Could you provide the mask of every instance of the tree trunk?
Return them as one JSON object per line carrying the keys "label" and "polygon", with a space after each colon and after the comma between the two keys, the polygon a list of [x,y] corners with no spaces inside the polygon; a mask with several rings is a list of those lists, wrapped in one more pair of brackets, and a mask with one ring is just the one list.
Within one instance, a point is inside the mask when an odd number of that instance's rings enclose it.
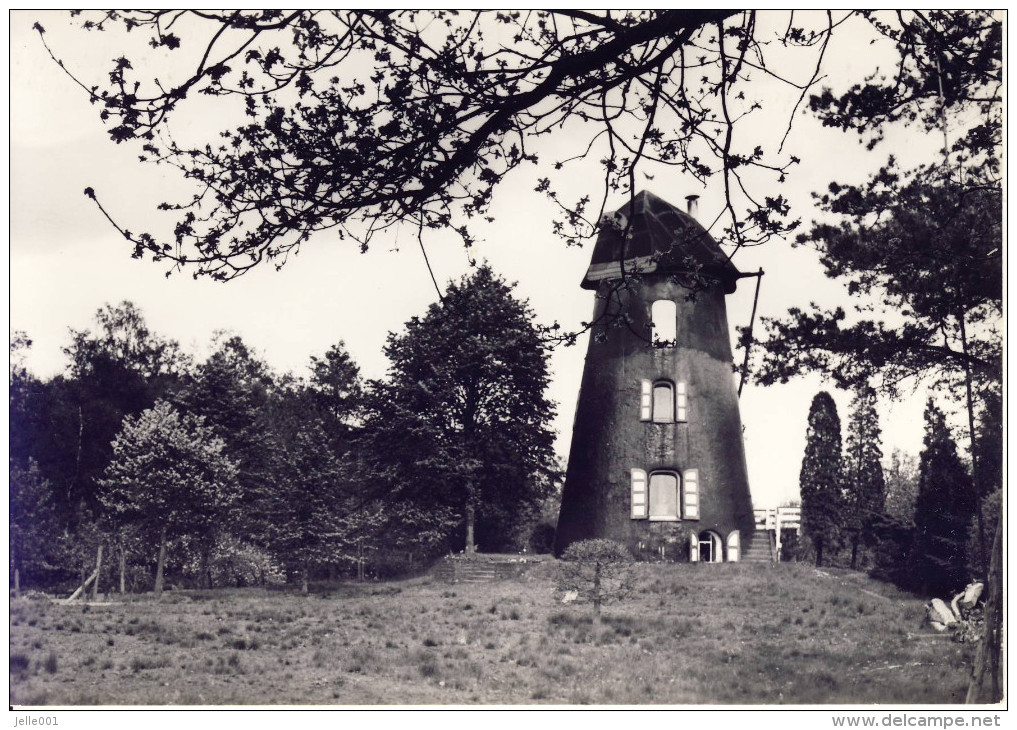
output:
{"label": "tree trunk", "polygon": [[602,601],[601,590],[601,565],[599,561],[595,563],[595,570],[593,588],[593,603],[595,618],[598,623],[600,622],[601,614],[601,605]]}
{"label": "tree trunk", "polygon": [[964,362],[967,410],[969,431],[969,438],[971,450],[972,478],[976,501],[977,532],[978,542],[978,563],[980,571],[980,575],[985,576],[989,569],[986,549],[984,521],[982,498],[982,484],[977,449],[977,442],[975,425],[971,366],[967,358],[968,354],[965,319],[963,315],[958,315],[958,319],[961,337],[962,351],[965,357]]}
{"label": "tree trunk", "polygon": [[307,562],[305,561],[302,568],[301,573],[301,595],[308,595],[309,591],[309,572]]}
{"label": "tree trunk", "polygon": [[850,567],[853,571],[856,569],[857,558],[860,539],[860,535],[856,535],[852,540],[852,547]]}
{"label": "tree trunk", "polygon": [[100,544],[97,550],[96,566],[95,570],[96,578],[92,586],[91,597],[92,601],[96,601],[98,596],[98,592],[101,575],[103,551],[104,546]]}
{"label": "tree trunk", "polygon": [[816,552],[816,567],[822,567],[823,545],[823,541],[821,538],[815,542]]}
{"label": "tree trunk", "polygon": [[166,540],[167,528],[164,526],[161,531],[159,552],[158,556],[157,569],[154,590],[155,596],[161,596],[163,590],[164,572],[164,567],[166,548]]}
{"label": "tree trunk", "polygon": [[1001,511],[998,521],[993,546],[987,586],[988,592],[984,612],[984,634],[977,651],[972,680],[969,686],[966,702],[970,704],[994,704],[1002,701],[1002,690],[1005,667],[1002,652],[1003,630],[1002,594],[1003,585],[1003,552],[1002,547],[1003,515]]}
{"label": "tree trunk", "polygon": [[465,552],[469,555],[475,554],[476,548],[474,539],[475,509],[471,503],[466,506],[466,543]]}
{"label": "tree trunk", "polygon": [[125,594],[125,577],[126,567],[125,550],[122,543],[119,549],[119,567],[120,571],[119,590],[120,595]]}
{"label": "tree trunk", "polygon": [[20,580],[19,569],[15,567],[14,574],[14,595],[15,599],[20,598]]}

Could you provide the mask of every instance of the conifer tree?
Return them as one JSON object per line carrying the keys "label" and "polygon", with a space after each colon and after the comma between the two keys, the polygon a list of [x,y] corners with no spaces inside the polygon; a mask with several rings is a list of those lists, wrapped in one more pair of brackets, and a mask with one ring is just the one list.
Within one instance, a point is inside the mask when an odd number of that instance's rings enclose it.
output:
{"label": "conifer tree", "polygon": [[843,480],[841,446],[841,429],[835,403],[829,393],[822,391],[813,399],[808,419],[807,441],[800,476],[800,485],[803,533],[810,539],[815,550],[816,566],[822,565],[824,552],[833,548],[838,540],[843,511]]}
{"label": "conifer tree", "polygon": [[881,461],[881,431],[876,410],[876,393],[869,385],[859,386],[853,399],[844,454],[845,499],[845,525],[851,532],[851,568],[856,569],[859,545],[872,543],[873,520],[884,511],[885,497],[885,484]]}
{"label": "conifer tree", "polygon": [[957,448],[943,414],[930,398],[926,408],[924,448],[920,456],[919,487],[915,510],[915,547],[912,553],[912,573],[918,587],[925,592],[944,593],[963,587],[967,580],[966,563],[966,545],[968,524],[976,512],[976,500],[971,479],[957,452]]}

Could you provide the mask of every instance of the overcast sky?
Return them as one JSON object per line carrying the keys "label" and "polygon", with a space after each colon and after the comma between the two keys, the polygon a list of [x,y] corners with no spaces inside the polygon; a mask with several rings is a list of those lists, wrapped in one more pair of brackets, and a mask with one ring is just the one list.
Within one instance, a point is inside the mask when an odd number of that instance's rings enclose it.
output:
{"label": "overcast sky", "polygon": [[[80,75],[100,81],[110,58],[120,54],[103,34],[69,35],[60,31],[62,19],[46,13],[19,11],[11,13],[10,129],[10,327],[28,332],[34,343],[28,365],[36,375],[47,377],[62,371],[69,328],[88,328],[101,305],[130,299],[141,308],[152,331],[175,339],[201,359],[215,329],[235,330],[277,370],[305,374],[308,359],[342,339],[367,377],[383,377],[387,363],[381,351],[386,336],[437,299],[412,230],[363,254],[327,233],[312,239],[280,272],[263,267],[227,284],[193,279],[188,272],[165,277],[166,265],[130,259],[130,249],[81,192],[89,185],[128,228],[150,230],[154,206],[179,185],[159,170],[138,164],[136,148],[109,143],[94,106],[46,55],[31,25],[40,18],[59,54],[78,60]],[[521,169],[496,194],[493,225],[481,230],[484,240],[472,252],[517,286],[542,321],[575,328],[593,312],[593,294],[578,287],[593,247],[567,248],[549,232],[553,210],[533,189],[535,175]],[[850,395],[813,376],[781,387],[746,386],[741,401],[750,484],[757,508],[797,497],[808,409],[817,390],[831,389],[846,428]],[[815,215],[808,195],[833,180],[858,182],[886,157],[886,146],[920,159],[940,143],[917,132],[891,135],[887,145],[867,154],[855,138],[822,128],[808,116],[798,116],[787,150],[803,160],[781,192],[790,199],[806,225]],[[830,307],[849,303],[842,287],[825,279],[814,253],[779,240],[740,252],[733,262],[743,271],[765,269],[757,316],[781,316],[790,307],[816,301]],[[586,346],[586,339],[553,353],[551,397],[558,403],[558,452],[566,458]],[[880,409],[885,456],[896,446],[915,454],[920,450],[925,390],[920,388],[899,403],[884,402]],[[862,78],[879,54],[848,32],[838,34],[828,56],[829,82]],[[667,171],[655,171],[646,188],[677,205],[690,193],[702,194],[701,219],[711,221],[719,209],[718,193]],[[438,234],[427,241],[428,253],[440,284],[468,272],[467,254],[451,237]],[[781,139],[794,98],[776,87],[762,95],[768,101],[756,123],[765,140]],[[748,324],[754,289],[750,278],[727,300],[730,328]],[[578,192],[593,179],[579,170],[572,184]],[[609,201],[609,210],[623,204],[621,198]],[[807,78],[809,69],[790,69]]]}

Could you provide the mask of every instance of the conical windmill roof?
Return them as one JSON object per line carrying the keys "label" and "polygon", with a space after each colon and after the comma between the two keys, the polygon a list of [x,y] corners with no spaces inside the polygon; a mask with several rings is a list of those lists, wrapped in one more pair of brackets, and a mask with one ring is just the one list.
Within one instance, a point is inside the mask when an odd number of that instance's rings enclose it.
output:
{"label": "conical windmill roof", "polygon": [[[582,288],[596,289],[601,281],[633,274],[664,273],[695,275],[718,281],[726,293],[733,292],[740,274],[710,234],[692,216],[648,191],[642,191],[612,214],[605,217],[593,253],[591,264],[582,282]],[[622,239],[627,223],[628,227],[627,241]]]}

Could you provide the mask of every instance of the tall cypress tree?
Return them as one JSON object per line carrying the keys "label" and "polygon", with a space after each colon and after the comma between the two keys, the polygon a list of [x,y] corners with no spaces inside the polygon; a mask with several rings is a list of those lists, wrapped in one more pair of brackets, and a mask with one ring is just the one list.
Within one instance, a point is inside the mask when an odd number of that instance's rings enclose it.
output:
{"label": "tall cypress tree", "polygon": [[976,510],[976,498],[971,479],[957,452],[957,448],[943,414],[930,399],[925,410],[925,429],[924,448],[920,456],[919,488],[915,510],[916,533],[912,572],[919,588],[925,592],[944,593],[961,588],[967,580],[966,563],[966,548],[967,528]]}
{"label": "tall cypress tree", "polygon": [[869,385],[863,385],[858,388],[852,403],[844,456],[845,500],[845,525],[851,533],[851,569],[856,568],[859,548],[861,544],[871,544],[873,536],[873,522],[884,511],[885,499],[885,483],[881,460],[881,431],[876,410],[876,393]]}
{"label": "tall cypress tree", "polygon": [[831,549],[836,544],[843,515],[843,482],[840,421],[835,403],[829,393],[822,391],[815,396],[811,406],[808,421],[807,441],[800,476],[800,487],[802,511],[802,529],[814,546],[817,566],[822,565],[824,550]]}

